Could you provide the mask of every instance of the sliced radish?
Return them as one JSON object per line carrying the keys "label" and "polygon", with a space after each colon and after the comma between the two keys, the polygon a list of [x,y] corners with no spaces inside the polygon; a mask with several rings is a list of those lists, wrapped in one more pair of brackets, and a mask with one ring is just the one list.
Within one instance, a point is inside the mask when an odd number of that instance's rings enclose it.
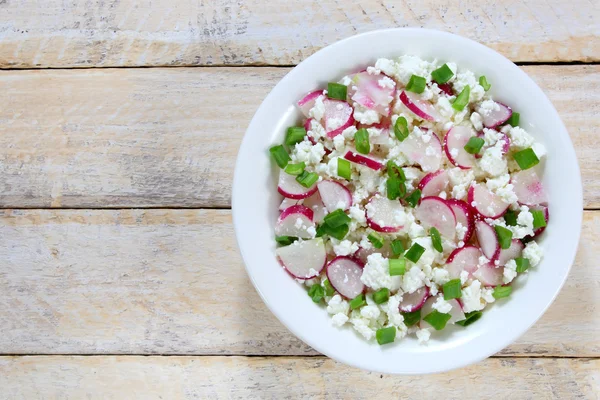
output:
{"label": "sliced radish", "polygon": [[452,164],[462,169],[469,169],[476,165],[476,159],[474,155],[467,152],[464,147],[471,137],[475,136],[475,132],[470,128],[466,126],[454,126],[449,130],[444,138],[444,148],[446,155]]}
{"label": "sliced radish", "polygon": [[472,275],[477,279],[485,286],[489,287],[493,287],[498,286],[503,284],[504,267],[496,266],[492,263],[488,263],[479,267],[479,269]]}
{"label": "sliced radish", "polygon": [[297,200],[286,198],[285,197],[279,207],[279,210],[282,211],[294,205],[300,204],[301,200]]}
{"label": "sliced radish", "polygon": [[484,221],[478,220],[475,224],[475,228],[477,239],[482,251],[483,255],[487,258],[492,262],[498,259],[501,250],[499,241],[496,234],[495,229]]}
{"label": "sliced radish", "polygon": [[407,138],[399,144],[399,148],[409,161],[411,163],[420,165],[424,171],[429,172],[440,169],[442,158],[442,146],[438,137],[435,133],[425,132],[421,135],[409,134]]}
{"label": "sliced radish", "polygon": [[368,260],[366,259],[369,255],[377,253],[382,254],[382,257],[389,258],[393,255],[389,240],[386,240],[381,248],[378,249],[372,246],[371,248],[367,249],[361,247],[356,253],[356,257],[366,264]]}
{"label": "sliced radish", "polygon": [[309,208],[313,211],[313,221],[316,223],[322,223],[323,219],[327,213],[327,211],[322,201],[318,191],[311,196],[303,201],[303,205]]}
{"label": "sliced radish", "polygon": [[303,205],[294,205],[284,210],[280,215],[275,228],[275,234],[278,236],[289,236],[307,239],[313,237],[312,235],[308,233],[308,229],[315,226],[313,219],[313,211]]}
{"label": "sliced radish", "polygon": [[458,279],[463,271],[467,271],[470,275],[477,270],[479,261],[482,254],[480,249],[472,245],[468,245],[461,248],[455,249],[448,258],[446,264],[446,269],[448,272],[451,279]]}
{"label": "sliced radish", "polygon": [[352,96],[352,100],[366,108],[375,110],[381,115],[388,116],[391,110],[390,104],[394,99],[396,88],[396,84],[392,79],[393,85],[392,87],[383,86],[378,83],[386,78],[391,79],[382,74],[372,75],[365,71],[357,73],[353,78],[354,86],[356,89]]}
{"label": "sliced radish", "polygon": [[475,184],[470,187],[468,193],[468,203],[482,216],[488,218],[496,219],[504,215],[509,206],[501,197],[492,192],[486,187],[482,185]]}
{"label": "sliced radish", "polygon": [[495,105],[493,110],[482,109],[481,107],[477,108],[480,115],[481,113],[483,125],[488,128],[494,128],[503,124],[511,117],[512,113],[512,109],[509,107],[499,102],[495,102],[494,101]]}
{"label": "sliced radish", "polygon": [[317,191],[317,186],[315,182],[310,188],[306,188],[296,181],[296,176],[285,173],[282,169],[280,172],[278,186],[278,192],[282,195],[287,198],[299,200],[309,197]]}
{"label": "sliced radish", "polygon": [[[304,123],[304,127],[307,132],[311,130],[311,124],[313,119],[312,118],[308,118]],[[308,136],[309,140],[314,144],[316,144],[316,142],[313,137]]]}
{"label": "sliced radish", "polygon": [[[530,208],[530,210],[539,210],[543,212],[544,214],[544,218],[546,222],[546,225],[549,221],[549,211],[548,207],[544,206],[535,206]],[[535,230],[534,233],[533,237],[536,237],[542,233],[543,233],[546,228],[547,227],[542,227]]]}
{"label": "sliced radish", "polygon": [[398,216],[403,215],[403,208],[399,201],[393,201],[379,195],[374,195],[369,201],[366,206],[366,216],[369,227],[379,232],[396,232],[403,228],[403,221],[398,220]]}
{"label": "sliced radish", "polygon": [[364,266],[358,263],[355,259],[344,256],[338,256],[331,261],[327,266],[326,272],[329,281],[335,290],[344,297],[350,299],[352,299],[364,292],[365,286],[361,280]]}
{"label": "sliced radish", "polygon": [[437,228],[441,235],[451,240],[455,239],[456,231],[456,219],[454,213],[449,205],[441,198],[432,196],[423,198],[420,203],[415,212],[415,216],[421,223],[426,230],[432,227]]}
{"label": "sliced radish", "polygon": [[434,196],[438,196],[440,192],[445,191],[449,183],[449,178],[447,172],[444,170],[440,170],[435,172],[429,173],[423,177],[419,183],[418,187],[421,191],[423,197]]}
{"label": "sliced radish", "polygon": [[471,209],[467,203],[461,200],[453,199],[449,199],[445,201],[452,209],[456,217],[457,225],[459,222],[462,226],[467,228],[463,239],[461,240],[465,243],[469,241],[473,233],[475,225],[475,219],[474,214]]}
{"label": "sliced radish", "polygon": [[439,89],[447,95],[449,96],[453,96],[454,95],[453,91],[452,86],[450,83],[447,83],[443,84],[438,84]]}
{"label": "sliced radish", "polygon": [[[453,324],[458,321],[465,319],[465,315],[459,302],[455,298],[447,301],[452,307],[449,313],[451,317],[447,324]],[[430,297],[423,306],[421,310],[421,314],[420,329],[433,328],[428,322],[422,319],[433,311],[434,311],[433,305],[436,301],[438,297]]]}
{"label": "sliced radish", "polygon": [[426,301],[429,296],[429,287],[425,286],[418,289],[412,293],[404,293],[402,296],[402,300],[399,305],[399,310],[402,312],[413,312],[418,310],[422,308]]}
{"label": "sliced radish", "polygon": [[297,104],[301,111],[304,116],[308,118],[309,116],[309,111],[313,108],[317,98],[323,94],[323,90],[318,90],[309,93],[299,101]]}
{"label": "sliced radish", "polygon": [[[511,142],[509,137],[505,133],[499,132],[498,133],[498,141],[502,141],[503,143],[502,147],[501,152],[502,155],[506,154],[510,150],[510,146]],[[476,159],[482,158],[484,150],[488,148],[493,147],[493,145],[491,146],[484,146],[482,150],[477,154],[475,156]],[[477,133],[477,137],[484,138],[485,134],[483,131],[481,131]]]}
{"label": "sliced radish", "polygon": [[518,199],[519,203],[527,205],[543,205],[547,204],[547,196],[541,181],[536,172],[532,169],[527,169],[529,170],[520,171],[512,175],[511,183],[513,184],[515,193]]}
{"label": "sliced radish", "polygon": [[521,256],[524,246],[521,241],[517,239],[513,239],[509,248],[507,249],[501,249],[498,259],[498,265],[503,266],[510,260],[514,259]]}
{"label": "sliced radish", "polygon": [[420,96],[411,92],[402,91],[400,95],[400,99],[405,106],[411,111],[419,117],[426,120],[431,121],[435,121],[440,120],[440,114],[430,102],[425,100],[420,99]]}
{"label": "sliced radish", "polygon": [[345,159],[351,162],[359,164],[367,167],[374,170],[380,170],[384,166],[382,162],[378,158],[371,156],[365,156],[357,152],[351,151],[349,150],[344,156]]}
{"label": "sliced radish", "polygon": [[352,195],[349,189],[340,183],[328,180],[324,180],[317,184],[318,190],[324,205],[329,212],[333,212],[337,209],[347,210],[352,204]]}
{"label": "sliced radish", "polygon": [[452,306],[452,310],[450,312],[451,317],[448,323],[453,324],[457,322],[465,319],[465,315],[462,309],[462,305],[460,303],[457,299],[452,299],[447,301]]}
{"label": "sliced radish", "polygon": [[333,138],[343,132],[347,128],[353,125],[355,121],[352,115],[353,109],[347,102],[339,100],[329,99],[325,99],[324,102],[325,110],[324,117],[324,126],[328,137]]}
{"label": "sliced radish", "polygon": [[282,247],[276,249],[276,254],[283,267],[294,277],[300,279],[310,279],[318,276],[326,265],[327,257],[324,243],[321,237],[311,240],[297,241],[288,246]]}

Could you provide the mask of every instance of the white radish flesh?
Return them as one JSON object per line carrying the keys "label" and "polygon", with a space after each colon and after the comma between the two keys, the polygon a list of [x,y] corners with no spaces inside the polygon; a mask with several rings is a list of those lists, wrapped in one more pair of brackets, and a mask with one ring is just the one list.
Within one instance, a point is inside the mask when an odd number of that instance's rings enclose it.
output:
{"label": "white radish flesh", "polygon": [[442,199],[438,197],[424,197],[421,201],[415,212],[415,216],[421,223],[426,230],[434,226],[439,231],[441,235],[450,240],[454,240],[456,233],[456,218],[450,206]]}
{"label": "white radish flesh", "polygon": [[340,256],[333,259],[327,266],[326,272],[328,279],[332,286],[339,294],[348,299],[352,299],[364,292],[365,286],[360,279],[363,271],[363,265],[359,264],[355,259],[343,256]]}
{"label": "white radish flesh", "polygon": [[475,184],[470,187],[468,193],[468,202],[480,215],[486,218],[496,219],[504,215],[504,214],[508,208],[509,204],[504,201],[501,197],[492,192],[486,187],[483,185]]}
{"label": "white radish flesh", "polygon": [[294,277],[300,279],[310,279],[318,276],[325,266],[327,258],[324,242],[321,237],[311,240],[297,241],[288,246],[276,248],[276,254],[283,267]]}
{"label": "white radish flesh", "polygon": [[480,108],[479,106],[478,111],[482,117],[482,121],[484,126],[488,128],[494,128],[503,124],[511,117],[512,113],[512,109],[504,104],[497,102],[493,102],[495,103],[492,110]]}
{"label": "white radish flesh", "polygon": [[459,222],[462,226],[467,228],[463,238],[458,238],[466,243],[470,240],[474,231],[475,223],[475,219],[474,214],[471,210],[467,203],[461,200],[453,199],[449,199],[445,201],[452,209],[455,215],[457,224],[458,226]]}
{"label": "white radish flesh", "polygon": [[[459,302],[455,298],[447,301],[451,306],[452,308],[449,313],[451,317],[446,324],[453,324],[458,321],[465,319],[465,315]],[[433,305],[436,301],[437,297],[430,297],[423,306],[421,310],[421,314],[420,329],[430,328],[434,329],[428,322],[423,319],[425,317],[429,314],[434,311]]]}
{"label": "white radish flesh", "polygon": [[520,240],[516,239],[512,239],[510,247],[507,249],[501,249],[498,259],[498,264],[503,267],[508,261],[516,258],[521,256],[524,246]]}
{"label": "white radish flesh", "polygon": [[511,183],[513,184],[515,193],[518,199],[519,203],[527,205],[547,205],[547,196],[541,181],[536,172],[532,169],[527,169],[529,170],[520,171],[512,175]]}
{"label": "white radish flesh", "polygon": [[[357,73],[353,78],[353,85],[356,89],[352,96],[352,100],[366,108],[375,110],[381,115],[387,116],[391,111],[390,103],[393,101],[396,89],[396,83],[384,75],[380,74],[376,75],[372,75],[365,71]],[[391,88],[379,83],[385,80],[394,84]]]}
{"label": "white radish flesh", "polygon": [[429,288],[426,286],[418,289],[412,293],[404,293],[402,296],[402,300],[399,305],[399,310],[402,312],[413,312],[418,310],[422,308],[426,301],[429,296]]}
{"label": "white radish flesh", "polygon": [[475,229],[478,242],[482,251],[483,255],[487,258],[492,262],[498,259],[501,250],[500,245],[495,229],[484,221],[478,220],[475,224]]}
{"label": "white radish flesh", "polygon": [[448,300],[448,302],[452,307],[451,311],[450,312],[451,317],[449,321],[447,322],[450,324],[454,324],[458,321],[464,320],[465,319],[465,315],[462,309],[461,305],[457,299],[450,299],[452,300]]}
{"label": "white radish flesh", "polygon": [[327,212],[324,205],[318,192],[317,192],[311,196],[303,201],[303,205],[309,208],[313,211],[313,221],[316,223],[321,223]]}
{"label": "white radish flesh", "polygon": [[311,228],[315,228],[315,225],[313,221],[313,211],[303,205],[294,205],[284,210],[280,215],[275,228],[275,234],[278,236],[289,236],[306,239],[314,237],[307,231]]}
{"label": "white radish flesh", "polygon": [[390,244],[390,240],[386,240],[381,248],[376,248],[372,246],[367,249],[361,247],[356,253],[355,256],[365,264],[368,262],[367,258],[369,255],[377,253],[382,254],[383,257],[388,258],[393,256],[392,250]]}
{"label": "white radish flesh", "polygon": [[347,102],[339,100],[325,99],[324,102],[325,110],[324,117],[324,126],[328,137],[333,138],[343,132],[347,128],[353,125],[355,121],[352,115],[353,109]]}
{"label": "white radish flesh", "polygon": [[368,157],[360,154],[360,153],[352,151],[348,151],[344,156],[345,159],[351,162],[362,165],[371,169],[375,170],[379,170],[383,167],[383,163],[378,159],[374,157],[370,156]]}
{"label": "white radish flesh", "polygon": [[409,134],[407,138],[398,145],[401,151],[406,157],[410,163],[420,165],[424,172],[432,172],[440,169],[442,158],[442,146],[439,139],[435,133],[424,131],[421,135],[417,135],[412,132]]}
{"label": "white radish flesh", "polygon": [[474,155],[467,152],[464,148],[470,138],[475,136],[475,132],[471,128],[464,126],[455,126],[450,129],[444,138],[444,148],[446,155],[452,164],[462,169],[469,169],[476,165],[476,159]]}
{"label": "white radish flesh", "polygon": [[420,99],[420,96],[411,92],[402,91],[400,95],[400,99],[403,104],[411,111],[416,115],[421,118],[430,121],[436,121],[440,120],[440,114],[432,104],[428,101]]}
{"label": "white radish flesh", "polygon": [[317,98],[323,94],[323,90],[314,91],[309,93],[305,96],[297,103],[303,115],[308,118],[309,116],[309,111],[313,108]]}
{"label": "white radish flesh", "polygon": [[448,271],[450,279],[459,279],[462,271],[467,271],[470,275],[477,270],[479,261],[482,254],[479,248],[471,245],[468,245],[462,248],[456,249],[450,254],[446,263],[446,270]]}
{"label": "white radish flesh", "polygon": [[[506,154],[510,150],[510,146],[511,142],[509,137],[505,133],[499,132],[498,133],[498,142],[503,142],[501,152],[502,155]],[[493,147],[493,145],[489,146],[484,146],[482,150],[477,154],[474,156],[478,159],[482,157],[484,151],[488,148]],[[477,137],[479,137],[483,139],[485,135],[483,131],[482,131],[477,134]]]}
{"label": "white radish flesh", "polygon": [[438,196],[442,191],[445,191],[449,183],[449,178],[447,172],[444,170],[438,170],[440,171],[433,172],[426,175],[420,181],[418,186],[422,193],[422,197],[434,196]]}
{"label": "white radish flesh", "polygon": [[503,284],[504,267],[496,266],[492,263],[488,263],[479,267],[479,269],[472,275],[477,279],[486,287],[493,287],[498,286]]}
{"label": "white radish flesh", "polygon": [[338,209],[346,210],[352,206],[352,195],[349,189],[340,183],[328,180],[325,180],[318,183],[317,185],[320,196],[326,208],[330,213]]}
{"label": "white radish flesh", "polygon": [[285,197],[279,207],[279,210],[282,211],[294,205],[300,204],[302,202],[301,200],[297,200],[286,198]]}
{"label": "white radish flesh", "polygon": [[287,198],[298,200],[310,197],[312,195],[317,191],[317,187],[316,183],[311,186],[312,187],[306,188],[296,181],[296,176],[285,173],[282,169],[280,172],[278,186],[278,192],[282,195]]}
{"label": "white radish flesh", "polygon": [[366,206],[366,216],[369,227],[379,232],[396,232],[403,228],[404,220],[403,221],[404,212],[403,208],[399,201],[393,201],[379,195],[376,195],[371,198]]}

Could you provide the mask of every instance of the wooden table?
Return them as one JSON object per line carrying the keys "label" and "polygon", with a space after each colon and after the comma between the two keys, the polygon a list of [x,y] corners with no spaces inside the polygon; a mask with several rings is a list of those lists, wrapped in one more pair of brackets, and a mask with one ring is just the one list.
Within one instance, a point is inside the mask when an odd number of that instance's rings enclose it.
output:
{"label": "wooden table", "polygon": [[[359,2],[263,0],[184,1],[180,0],[98,0],[82,1],[0,0],[0,159],[0,399],[159,398],[368,398],[383,394],[413,398],[445,397],[452,398],[600,398],[600,175],[598,141],[600,122],[600,8],[599,0],[418,1],[364,0]],[[232,173],[238,146],[251,117],[267,93],[290,68],[320,48],[355,33],[396,26],[416,26],[443,29],[478,40],[519,63],[550,97],[568,128],[579,158],[584,185],[584,224],[579,252],[566,286],[541,320],[514,344],[481,363],[449,373],[417,377],[388,376],[355,370],[323,357],[289,333],[265,307],[248,280],[235,244],[230,208]]]}

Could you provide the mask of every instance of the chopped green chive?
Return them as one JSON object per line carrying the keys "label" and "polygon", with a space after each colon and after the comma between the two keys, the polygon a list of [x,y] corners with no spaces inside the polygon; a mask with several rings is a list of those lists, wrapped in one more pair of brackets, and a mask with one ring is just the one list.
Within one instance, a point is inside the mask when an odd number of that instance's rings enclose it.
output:
{"label": "chopped green chive", "polygon": [[392,252],[394,255],[394,256],[398,256],[404,253],[404,246],[401,240],[397,239],[391,242],[391,246]]}
{"label": "chopped green chive", "polygon": [[416,93],[423,93],[424,90],[426,86],[426,80],[424,77],[418,76],[413,74],[410,78],[409,82],[406,86],[406,90]]}
{"label": "chopped green chive", "polygon": [[443,292],[445,300],[449,300],[459,298],[462,296],[461,288],[462,284],[460,279],[454,279],[447,282],[443,285]]}
{"label": "chopped green chive", "polygon": [[421,196],[421,190],[417,189],[416,188],[409,196],[405,198],[406,202],[413,208],[415,208],[418,204],[420,200]]}
{"label": "chopped green chive", "polygon": [[518,273],[522,273],[526,271],[530,266],[530,262],[527,258],[519,257],[520,258],[515,258],[514,260],[516,264],[516,270]]}
{"label": "chopped green chive", "polygon": [[389,327],[383,328],[377,330],[376,333],[376,338],[379,345],[382,345],[394,342],[396,335],[396,329],[393,325]]}
{"label": "chopped green chive", "polygon": [[432,74],[432,79],[439,84],[443,84],[449,81],[454,75],[454,74],[447,64],[444,64],[444,65],[437,69],[433,71],[432,70],[431,76]]}
{"label": "chopped green chive", "polygon": [[313,302],[318,303],[323,299],[325,292],[323,287],[319,284],[315,284],[310,287],[308,291],[308,295],[311,297]]}
{"label": "chopped green chive", "polygon": [[427,322],[436,330],[442,330],[446,325],[449,320],[450,320],[451,316],[450,314],[441,313],[435,309],[434,311],[425,316],[423,319]]}
{"label": "chopped green chive", "polygon": [[290,158],[287,152],[283,146],[282,145],[278,145],[270,148],[269,150],[272,157],[280,168],[285,168],[285,167],[291,159]]}
{"label": "chopped green chive", "polygon": [[512,290],[512,286],[496,286],[492,294],[494,298],[499,299],[507,297],[511,294]]}
{"label": "chopped green chive", "polygon": [[383,288],[373,293],[373,299],[376,304],[380,304],[384,303],[389,300],[390,294],[389,289],[387,288]]}
{"label": "chopped green chive", "polygon": [[389,177],[386,182],[386,187],[387,197],[389,200],[393,200],[404,197],[406,194],[406,188],[405,183],[401,181],[399,177]]}
{"label": "chopped green chive", "polygon": [[368,240],[372,243],[375,248],[379,249],[383,247],[384,243],[384,239],[379,233],[375,232],[371,232],[368,236]]}
{"label": "chopped green chive", "polygon": [[419,322],[421,319],[421,311],[419,308],[419,310],[412,312],[402,313],[404,320],[405,325],[408,327],[412,326]]}
{"label": "chopped green chive", "polygon": [[520,121],[520,113],[514,112],[513,112],[511,116],[506,122],[506,124],[508,124],[514,127],[518,126]]}
{"label": "chopped green chive", "polygon": [[345,224],[349,224],[351,222],[351,218],[341,209],[338,209],[326,215],[323,220],[328,225],[333,228],[337,228]]}
{"label": "chopped green chive", "polygon": [[469,102],[470,92],[470,87],[471,86],[467,85],[456,98],[452,104],[453,108],[458,111],[462,111]]}
{"label": "chopped green chive", "polygon": [[316,173],[312,172],[303,171],[301,174],[296,177],[296,181],[302,185],[303,186],[307,188],[311,187],[312,185],[316,183],[319,177]]}
{"label": "chopped green chive", "polygon": [[521,169],[524,170],[528,169],[538,164],[539,160],[532,148],[528,148],[521,151],[514,153],[513,156],[515,160]]}
{"label": "chopped green chive", "polygon": [[417,243],[414,243],[405,255],[406,258],[414,263],[418,262],[418,261],[425,251],[425,248]]}
{"label": "chopped green chive", "polygon": [[503,249],[507,249],[510,247],[512,239],[512,231],[506,228],[499,225],[495,225],[494,228],[497,234],[499,242],[500,242],[500,247]]}
{"label": "chopped green chive", "polygon": [[506,223],[506,225],[511,226],[516,226],[517,224],[517,214],[515,211],[511,210],[507,210],[504,216],[504,219]]}
{"label": "chopped green chive", "polygon": [[288,127],[285,139],[285,144],[289,146],[293,146],[297,143],[302,142],[307,133],[304,127]]}
{"label": "chopped green chive", "polygon": [[441,236],[439,231],[434,227],[431,227],[429,231],[434,249],[441,253],[443,252],[443,249]]}
{"label": "chopped green chive", "polygon": [[461,326],[466,327],[470,325],[480,319],[483,315],[481,311],[474,311],[465,314],[465,319],[460,321],[457,321],[456,324]]}
{"label": "chopped green chive", "polygon": [[479,153],[485,142],[483,138],[477,137],[473,137],[472,136],[464,147],[465,151],[470,154],[475,154]]}
{"label": "chopped green chive", "polygon": [[405,140],[408,136],[409,135],[408,124],[406,118],[402,116],[398,117],[394,125],[394,133],[397,139],[401,142]]}
{"label": "chopped green chive", "polygon": [[356,297],[349,302],[350,308],[353,310],[363,306],[367,304],[365,298],[364,294],[361,293],[361,294]]}
{"label": "chopped green chive", "polygon": [[335,290],[332,286],[328,279],[325,279],[323,282],[323,286],[325,291],[325,295],[329,297],[333,296],[335,294]]}
{"label": "chopped green chive", "polygon": [[285,172],[291,175],[299,175],[303,172],[305,167],[305,163],[303,162],[299,162],[301,163],[293,164],[289,163],[284,169]]}
{"label": "chopped green chive", "polygon": [[350,180],[351,180],[351,163],[347,160],[340,158],[338,158],[337,163],[337,175],[345,179]]}
{"label": "chopped green chive", "polygon": [[317,229],[316,232],[316,236],[319,237],[326,235],[335,238],[342,241],[349,231],[349,225],[345,224],[335,228],[326,223],[322,223]]}
{"label": "chopped green chive", "polygon": [[287,236],[276,236],[276,239],[275,239],[277,243],[283,246],[286,246],[291,244],[298,239],[297,237]]}
{"label": "chopped green chive", "polygon": [[547,224],[545,219],[544,212],[540,210],[530,210],[531,215],[532,213],[533,219],[533,228],[536,229],[544,227],[546,227]]}
{"label": "chopped green chive", "polygon": [[356,132],[354,137],[355,141],[355,146],[357,151],[362,154],[369,154],[370,150],[369,137],[368,131],[364,128],[361,128]]}
{"label": "chopped green chive", "polygon": [[479,85],[483,87],[484,91],[487,91],[491,88],[491,84],[489,84],[486,77],[485,76],[481,76],[479,79]]}
{"label": "chopped green chive", "polygon": [[392,177],[399,178],[401,182],[405,182],[406,181],[406,177],[402,168],[400,167],[391,160],[387,162],[387,172],[389,177]]}
{"label": "chopped green chive", "polygon": [[406,263],[404,258],[401,258],[397,259],[390,259],[388,260],[389,266],[389,272],[390,276],[399,276],[404,275],[404,274],[406,270]]}
{"label": "chopped green chive", "polygon": [[330,83],[332,82],[328,83],[327,96],[332,99],[334,99],[346,101],[347,97],[347,86],[337,83]]}

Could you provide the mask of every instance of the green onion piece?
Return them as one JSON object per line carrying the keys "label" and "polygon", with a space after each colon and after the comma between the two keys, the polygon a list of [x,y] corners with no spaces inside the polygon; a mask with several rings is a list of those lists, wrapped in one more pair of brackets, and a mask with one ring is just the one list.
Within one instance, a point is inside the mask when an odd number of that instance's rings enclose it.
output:
{"label": "green onion piece", "polygon": [[318,303],[323,299],[325,292],[323,287],[319,284],[315,284],[310,287],[308,291],[308,295],[311,297],[313,302]]}
{"label": "green onion piece", "polygon": [[447,282],[443,285],[443,289],[444,299],[447,300],[458,298],[462,296],[461,288],[462,284],[460,279],[454,279]]}
{"label": "green onion piece", "polygon": [[519,257],[520,258],[515,258],[514,260],[516,264],[516,270],[518,273],[522,273],[526,271],[530,266],[530,262],[527,258]]}
{"label": "green onion piece", "polygon": [[392,252],[394,255],[394,256],[398,256],[404,253],[404,246],[401,240],[397,239],[391,242],[391,246]]}
{"label": "green onion piece", "polygon": [[513,112],[511,116],[506,122],[506,124],[508,124],[514,127],[518,126],[520,121],[520,113],[514,112]]}
{"label": "green onion piece", "polygon": [[401,258],[397,259],[390,259],[388,260],[389,264],[389,272],[390,276],[399,276],[404,275],[404,274],[406,270],[406,263],[404,258]]}
{"label": "green onion piece", "polygon": [[467,143],[464,147],[465,151],[470,154],[475,154],[479,153],[485,142],[482,138],[473,136],[475,137],[471,137]]}
{"label": "green onion piece", "polygon": [[375,248],[379,249],[383,247],[384,243],[384,239],[379,233],[375,232],[371,232],[368,236],[368,240],[372,243]]}
{"label": "green onion piece", "polygon": [[389,300],[390,294],[389,289],[387,288],[382,288],[374,293],[373,295],[373,299],[376,304],[380,304],[384,303]]}
{"label": "green onion piece", "polygon": [[393,325],[389,327],[383,328],[377,330],[376,333],[376,338],[379,345],[382,345],[394,342],[396,335],[396,329]]}
{"label": "green onion piece", "polygon": [[317,228],[316,233],[316,237],[322,237],[323,235],[327,235],[331,237],[335,238],[342,241],[349,231],[349,225],[345,224],[335,228],[330,226],[326,223],[323,223]]}
{"label": "green onion piece", "polygon": [[479,79],[479,85],[483,87],[484,91],[487,91],[491,88],[491,84],[489,84],[486,77],[485,76],[481,76]]}
{"label": "green onion piece", "polygon": [[418,262],[418,261],[425,251],[425,248],[418,244],[419,243],[414,243],[405,255],[406,258],[414,263]]}
{"label": "green onion piece", "polygon": [[395,177],[391,177],[387,179],[386,184],[387,198],[390,200],[394,200],[400,197],[401,198],[406,195],[406,188],[405,183],[400,180],[400,178]]}
{"label": "green onion piece", "polygon": [[351,163],[347,160],[340,158],[338,158],[337,165],[337,175],[345,179],[350,180],[351,180]]}
{"label": "green onion piece", "polygon": [[512,286],[496,286],[492,294],[494,298],[499,299],[507,297],[511,294],[512,290]]}
{"label": "green onion piece", "polygon": [[355,146],[357,151],[362,154],[369,154],[370,150],[369,137],[368,131],[364,128],[361,128],[356,132],[354,137],[355,141]]}
{"label": "green onion piece", "polygon": [[367,304],[365,298],[364,294],[361,293],[361,294],[356,297],[349,302],[350,308],[353,310],[363,306]]}
{"label": "green onion piece", "polygon": [[440,233],[435,227],[431,227],[429,231],[430,237],[431,235],[432,243],[434,249],[441,253],[443,252],[442,241]]}
{"label": "green onion piece", "polygon": [[405,198],[406,202],[413,208],[415,208],[418,204],[420,200],[421,196],[421,190],[417,189],[416,188],[409,196]]}
{"label": "green onion piece", "polygon": [[538,164],[539,160],[532,148],[528,148],[521,151],[514,153],[513,156],[515,160],[521,169],[524,170],[528,169]]}
{"label": "green onion piece", "polygon": [[444,64],[444,65],[437,69],[433,71],[432,70],[431,76],[432,74],[432,79],[439,84],[443,84],[449,81],[454,75],[454,74],[447,64]]}
{"label": "green onion piece", "polygon": [[465,327],[470,325],[480,319],[483,315],[481,311],[474,311],[465,314],[465,319],[460,321],[457,321],[456,324]]}
{"label": "green onion piece", "polygon": [[511,210],[507,210],[504,216],[504,219],[506,223],[506,225],[511,226],[516,226],[517,224],[517,214],[515,211]]}
{"label": "green onion piece", "polygon": [[278,146],[274,146],[269,149],[270,152],[272,157],[280,168],[284,168],[288,163],[291,160],[287,152],[283,146],[281,145],[276,145]]}
{"label": "green onion piece", "polygon": [[404,320],[405,325],[408,327],[412,326],[419,322],[421,319],[421,311],[420,309],[414,312],[402,313]]}
{"label": "green onion piece", "polygon": [[470,92],[470,87],[471,86],[467,85],[456,98],[452,104],[453,108],[458,111],[462,111],[469,102]]}
{"label": "green onion piece", "polygon": [[413,74],[410,78],[409,82],[406,86],[406,90],[416,93],[423,93],[424,90],[426,86],[426,80],[424,77],[418,76]]}
{"label": "green onion piece", "polygon": [[332,99],[334,99],[346,101],[347,99],[347,86],[346,86],[342,84],[329,82],[328,85],[327,92],[327,96]]}
{"label": "green onion piece", "polygon": [[323,220],[328,225],[333,228],[337,228],[345,224],[349,224],[351,222],[351,218],[341,209],[338,209],[326,215]]}
{"label": "green onion piece", "polygon": [[325,291],[325,295],[329,297],[333,296],[335,294],[335,290],[332,286],[328,279],[325,279],[323,282],[323,286]]}
{"label": "green onion piece", "polygon": [[442,330],[446,325],[449,320],[450,320],[451,316],[450,314],[441,313],[435,309],[434,311],[425,316],[423,319],[427,322],[436,330]]}
{"label": "green onion piece", "polygon": [[286,246],[291,244],[298,239],[297,237],[287,236],[276,236],[276,239],[275,239],[277,243],[283,246]]}
{"label": "green onion piece", "polygon": [[391,160],[387,162],[387,172],[389,177],[392,177],[399,178],[401,182],[405,182],[406,181],[406,177],[404,172],[403,169],[396,164]]}
{"label": "green onion piece", "polygon": [[301,174],[296,177],[296,181],[306,188],[310,187],[317,182],[319,177],[316,173],[312,172],[303,171]]}
{"label": "green onion piece", "polygon": [[401,116],[399,117],[398,117],[394,125],[394,133],[397,139],[401,142],[407,138],[409,134],[408,125],[406,118],[402,116]]}
{"label": "green onion piece", "polygon": [[503,249],[507,249],[510,247],[512,239],[512,231],[506,228],[499,225],[495,225],[494,228],[497,234],[499,242],[500,242],[500,247]]}
{"label": "green onion piece", "polygon": [[289,146],[293,146],[297,143],[302,142],[307,133],[304,127],[288,127],[285,139],[285,144]]}
{"label": "green onion piece", "polygon": [[289,163],[285,168],[284,171],[289,174],[292,175],[299,175],[303,172],[305,167],[305,163],[303,162],[299,162],[301,163],[293,164]]}
{"label": "green onion piece", "polygon": [[531,215],[532,213],[533,219],[533,228],[536,229],[544,227],[547,225],[545,217],[544,212],[540,210],[530,210]]}

